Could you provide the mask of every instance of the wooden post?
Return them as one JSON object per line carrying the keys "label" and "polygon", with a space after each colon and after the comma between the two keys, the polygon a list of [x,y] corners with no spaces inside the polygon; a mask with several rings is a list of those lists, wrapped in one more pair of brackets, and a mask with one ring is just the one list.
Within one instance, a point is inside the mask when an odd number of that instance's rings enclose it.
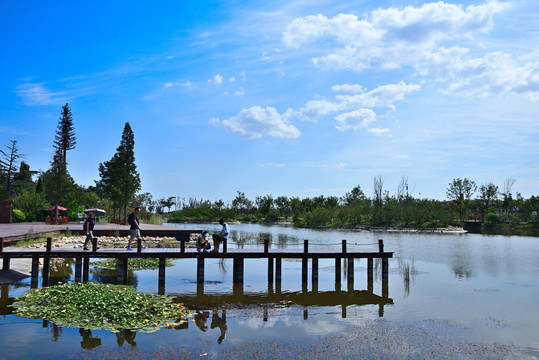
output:
{"label": "wooden post", "polygon": [[97,243],[98,239],[97,237],[93,237],[92,242],[92,252],[95,253],[97,252],[97,247],[98,249]]}
{"label": "wooden post", "polygon": [[204,256],[201,252],[197,257],[197,283],[200,284],[204,284]]}
{"label": "wooden post", "polygon": [[82,276],[82,255],[81,257],[80,255],[75,258],[75,282],[81,282]]}
{"label": "wooden post", "polygon": [[10,268],[10,257],[8,256],[4,256],[3,261],[3,270],[9,270]]}
{"label": "wooden post", "polygon": [[[306,257],[302,258],[302,285],[305,286],[307,285],[308,279],[308,259],[309,258]],[[304,240],[304,253],[308,253],[308,240]]]}
{"label": "wooden post", "polygon": [[281,286],[281,282],[282,266],[282,258],[278,257],[274,260],[276,260],[275,269],[275,276],[276,288],[277,286],[279,287]]}
{"label": "wooden post", "polygon": [[165,285],[165,274],[166,260],[164,257],[160,257],[159,260],[159,264],[158,283],[158,287],[164,287]]}
{"label": "wooden post", "polygon": [[38,284],[39,268],[39,256],[34,255],[33,257],[32,255],[31,275],[31,288],[36,288]]}
{"label": "wooden post", "polygon": [[52,239],[51,237],[47,237],[46,242],[46,252],[49,253],[51,252],[52,244]]}
{"label": "wooden post", "polygon": [[124,280],[127,276],[126,271],[126,266],[127,258],[122,257],[118,257],[120,258],[117,258],[117,283],[119,284],[123,284]]}
{"label": "wooden post", "polygon": [[236,258],[236,256],[233,260],[233,283],[238,285],[244,283],[244,258]]}
{"label": "wooden post", "polygon": [[381,239],[378,240],[379,252],[382,253],[384,252],[384,247],[383,240]]}
{"label": "wooden post", "polygon": [[4,244],[4,240],[3,237],[0,237],[0,253],[4,252],[3,251]]}
{"label": "wooden post", "polygon": [[223,253],[227,253],[227,239],[223,239]]}
{"label": "wooden post", "polygon": [[139,236],[139,238],[137,238],[137,253],[141,253],[142,249],[142,240]]}
{"label": "wooden post", "polygon": [[340,291],[341,277],[341,263],[342,259],[340,257],[336,257],[335,260],[335,277],[336,291],[338,291],[337,288],[337,284],[338,286]]}
{"label": "wooden post", "polygon": [[274,276],[274,260],[272,257],[268,257],[268,285],[269,285],[273,286]]}
{"label": "wooden post", "polygon": [[354,258],[348,258],[347,278],[348,282],[348,291],[353,291],[354,287]]}
{"label": "wooden post", "polygon": [[83,270],[83,282],[87,282],[89,279],[89,267],[90,259],[89,255],[85,255],[84,257]]}
{"label": "wooden post", "polygon": [[347,253],[347,242],[346,240],[342,240],[342,251],[343,255],[345,253]]}
{"label": "wooden post", "polygon": [[367,281],[368,289],[366,289],[370,292],[373,292],[373,268],[374,270],[373,263],[373,258],[368,258],[367,263]]}
{"label": "wooden post", "polygon": [[270,240],[266,239],[264,241],[264,252],[266,255],[269,251],[269,241]]}
{"label": "wooden post", "polygon": [[389,266],[387,257],[383,257],[385,258],[382,258],[382,297],[384,298],[388,298],[388,268]]}
{"label": "wooden post", "polygon": [[45,255],[44,258],[42,272],[42,286],[45,287],[49,286],[50,272],[50,257],[49,255]]}
{"label": "wooden post", "polygon": [[316,293],[317,291],[318,293],[318,265],[319,259],[313,257],[312,260],[312,291]]}
{"label": "wooden post", "polygon": [[181,253],[184,253],[185,251],[185,241],[180,241],[181,249]]}

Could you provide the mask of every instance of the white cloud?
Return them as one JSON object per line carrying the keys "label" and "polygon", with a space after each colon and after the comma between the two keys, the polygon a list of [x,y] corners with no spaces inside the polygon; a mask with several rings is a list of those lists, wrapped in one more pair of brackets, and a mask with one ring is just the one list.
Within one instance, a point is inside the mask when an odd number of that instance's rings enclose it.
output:
{"label": "white cloud", "polygon": [[24,83],[17,86],[15,93],[21,98],[23,103],[29,106],[46,105],[57,104],[61,103],[65,101],[65,92],[53,92],[45,88],[42,83]]}
{"label": "white cloud", "polygon": [[375,135],[382,136],[380,135],[385,135],[389,136],[389,134],[390,130],[387,128],[371,128],[367,130],[371,133]]}
{"label": "white cloud", "polygon": [[167,82],[163,85],[168,88],[169,87],[173,87],[174,86],[172,82]]}
{"label": "white cloud", "polygon": [[243,87],[239,87],[234,93],[235,96],[239,96],[241,97],[245,95]]}
{"label": "white cloud", "polygon": [[[539,62],[533,54],[517,59],[510,54],[499,52],[485,52],[486,47],[475,41],[472,36],[490,31],[493,26],[493,17],[509,8],[512,4],[495,0],[476,5],[464,6],[446,3],[442,1],[424,4],[418,7],[410,6],[375,10],[363,18],[350,14],[339,14],[331,18],[319,14],[297,18],[289,23],[282,35],[283,43],[292,48],[312,46],[313,51],[325,54],[311,58],[315,64],[329,68],[362,71],[369,69],[396,69],[410,67],[423,76],[430,74],[436,76],[437,80],[448,85],[443,92],[464,96],[482,97],[508,93],[521,94],[534,101],[539,101]],[[362,89],[353,85],[334,85],[333,90],[353,93],[362,93]],[[473,51],[461,45],[467,43],[474,47]],[[470,56],[483,52],[480,56]]]}
{"label": "white cloud", "polygon": [[339,125],[335,127],[341,131],[349,130],[351,129],[355,130],[361,128],[367,128],[372,122],[376,121],[376,114],[370,109],[363,108],[346,113],[340,114],[335,118]]}
{"label": "white cloud", "polygon": [[186,81],[181,84],[181,85],[187,87],[189,87],[193,84],[189,81]]}
{"label": "white cloud", "polygon": [[220,74],[216,74],[214,77],[214,80],[215,84],[222,84],[223,82],[223,78]]}
{"label": "white cloud", "polygon": [[236,81],[235,77],[230,77],[229,80],[229,82],[235,82]]}
{"label": "white cloud", "polygon": [[276,109],[272,107],[263,108],[259,106],[254,106],[250,108],[241,110],[238,115],[221,121],[217,118],[210,119],[210,123],[233,133],[239,136],[253,139],[265,136],[281,138],[296,138],[301,135],[300,131],[295,127],[289,123],[290,111],[283,114],[278,113]]}

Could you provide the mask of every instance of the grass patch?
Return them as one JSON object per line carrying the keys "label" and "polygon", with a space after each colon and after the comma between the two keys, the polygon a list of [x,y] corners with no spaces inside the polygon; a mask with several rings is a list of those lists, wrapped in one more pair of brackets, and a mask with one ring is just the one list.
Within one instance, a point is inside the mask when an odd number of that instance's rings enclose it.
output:
{"label": "grass patch", "polygon": [[[159,259],[153,258],[133,258],[129,260],[128,265],[130,270],[153,270],[159,268]],[[98,267],[102,269],[112,270],[116,270],[118,267],[118,263],[116,258],[107,259],[93,262],[92,263],[93,266]],[[170,259],[165,259],[165,266],[170,267],[174,265],[173,261]]]}
{"label": "grass patch", "polygon": [[105,329],[115,333],[123,329],[137,330],[141,332],[154,332],[163,328],[171,328],[187,321],[191,314],[182,304],[173,303],[173,298],[161,295],[138,292],[132,287],[91,282],[81,283],[61,284],[46,288],[32,289],[26,292],[23,296],[16,298],[12,306],[16,309],[17,316],[38,319],[47,319],[60,326],[93,330]]}
{"label": "grass patch", "polygon": [[20,247],[29,247],[38,244],[46,244],[47,240],[47,237],[41,237],[37,238],[28,238],[24,240],[20,240],[13,244],[13,246]]}

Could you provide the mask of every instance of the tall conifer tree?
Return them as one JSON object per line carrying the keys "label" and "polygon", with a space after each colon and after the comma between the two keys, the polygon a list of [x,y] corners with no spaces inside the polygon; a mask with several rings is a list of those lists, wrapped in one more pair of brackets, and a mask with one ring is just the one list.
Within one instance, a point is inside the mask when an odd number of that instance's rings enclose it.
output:
{"label": "tall conifer tree", "polygon": [[73,117],[68,102],[66,105],[62,107],[61,115],[59,119],[58,127],[56,131],[54,143],[54,148],[61,151],[63,160],[66,164],[66,157],[67,151],[75,148],[76,144],[76,140]]}

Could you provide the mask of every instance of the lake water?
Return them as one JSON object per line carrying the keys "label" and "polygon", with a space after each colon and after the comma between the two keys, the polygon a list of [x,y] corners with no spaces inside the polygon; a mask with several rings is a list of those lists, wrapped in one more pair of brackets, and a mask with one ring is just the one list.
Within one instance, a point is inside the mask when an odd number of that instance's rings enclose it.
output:
{"label": "lake water", "polygon": [[[319,260],[318,297],[312,295],[310,280],[306,290],[301,283],[301,261],[283,261],[281,296],[276,296],[267,282],[267,260],[247,259],[245,263],[243,297],[233,297],[232,261],[206,260],[204,298],[197,297],[196,259],[176,260],[173,267],[166,268],[165,294],[179,297],[197,313],[194,320],[181,328],[148,334],[139,333],[133,338],[126,334],[114,334],[104,331],[83,332],[76,329],[60,328],[40,320],[18,318],[7,305],[31,287],[29,278],[2,288],[0,327],[0,358],[33,358],[54,357],[101,356],[104,350],[123,351],[124,355],[135,349],[151,352],[168,347],[192,344],[191,358],[207,357],[225,348],[260,341],[274,342],[290,341],[299,343],[341,332],[349,326],[381,319],[410,328],[424,329],[444,337],[450,334],[484,344],[495,343],[514,346],[527,358],[539,359],[539,238],[514,236],[489,236],[474,234],[377,232],[342,230],[296,229],[292,227],[245,224],[230,224],[231,232],[228,248],[262,248],[264,240],[269,239],[270,248],[303,248],[303,240],[309,240],[309,249],[330,248],[340,251],[342,239],[346,239],[350,250],[377,250],[377,239],[383,239],[386,251],[395,252],[389,263],[389,299],[380,304],[382,283],[380,265],[376,261],[372,295],[367,290],[366,260],[355,260],[354,292],[347,292],[345,277],[342,292],[335,292],[334,260]],[[130,271],[129,283],[141,291],[158,293],[157,271]],[[72,280],[73,264],[67,263],[53,274],[52,282]],[[115,274],[91,268],[90,280],[115,282]],[[219,232],[219,225],[189,224],[181,226]]]}

